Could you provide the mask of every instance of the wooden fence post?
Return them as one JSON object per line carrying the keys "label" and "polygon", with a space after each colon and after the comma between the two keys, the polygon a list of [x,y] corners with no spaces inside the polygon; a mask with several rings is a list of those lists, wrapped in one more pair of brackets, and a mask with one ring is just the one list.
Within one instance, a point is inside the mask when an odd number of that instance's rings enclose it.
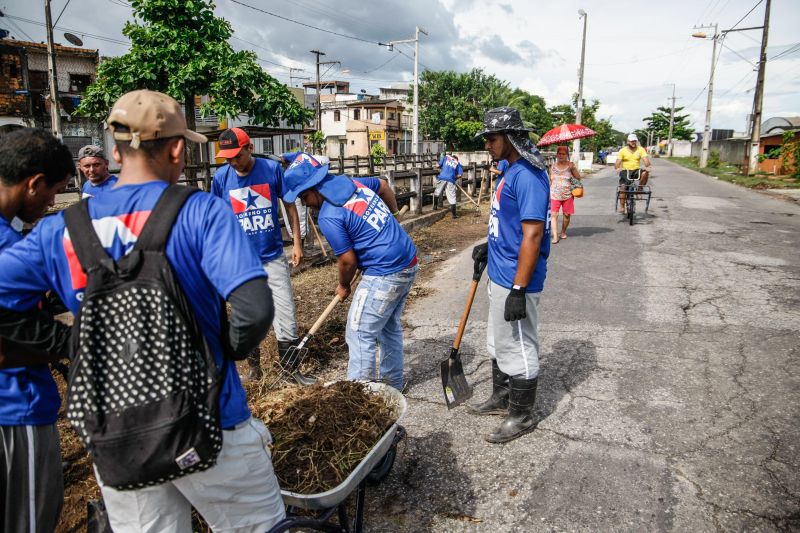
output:
{"label": "wooden fence post", "polygon": [[375,168],[373,158],[370,153],[367,157],[368,175],[372,177],[375,173]]}
{"label": "wooden fence post", "polygon": [[391,170],[384,170],[381,174],[382,179],[386,179],[390,187],[395,194],[397,193],[396,189],[395,178],[395,171]]}
{"label": "wooden fence post", "polygon": [[469,165],[468,170],[468,179],[469,181],[467,185],[467,192],[471,198],[474,195],[476,178],[476,165],[474,162]]}
{"label": "wooden fence post", "polygon": [[416,195],[410,198],[410,210],[415,214],[421,214],[423,201],[422,192],[422,168],[418,166],[415,170],[415,175],[411,179],[411,184],[410,186],[411,192],[416,192]]}
{"label": "wooden fence post", "polygon": [[343,174],[345,173],[344,168],[344,156],[340,155],[338,159],[338,166],[339,164],[338,172],[339,174]]}
{"label": "wooden fence post", "polygon": [[360,156],[356,154],[355,159],[355,170],[354,175],[359,177],[360,173]]}

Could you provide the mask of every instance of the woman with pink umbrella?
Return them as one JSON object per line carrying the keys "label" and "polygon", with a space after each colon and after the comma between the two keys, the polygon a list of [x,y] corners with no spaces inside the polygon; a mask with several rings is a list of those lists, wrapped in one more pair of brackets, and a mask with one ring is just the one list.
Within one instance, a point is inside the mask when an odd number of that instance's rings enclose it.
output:
{"label": "woman with pink umbrella", "polygon": [[[558,146],[556,154],[557,160],[550,168],[551,233],[551,241],[554,245],[561,239],[567,239],[566,231],[569,225],[571,215],[574,214],[573,178],[578,180],[582,178],[574,163],[569,161],[569,153],[566,146]],[[563,211],[563,218],[560,232],[558,232],[558,219],[559,211]]]}

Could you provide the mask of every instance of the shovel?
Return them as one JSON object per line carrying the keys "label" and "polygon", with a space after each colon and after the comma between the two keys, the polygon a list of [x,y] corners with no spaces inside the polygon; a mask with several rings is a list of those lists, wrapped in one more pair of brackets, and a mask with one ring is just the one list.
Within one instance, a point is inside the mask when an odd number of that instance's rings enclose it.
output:
{"label": "shovel", "polygon": [[462,338],[478,285],[486,263],[476,263],[467,299],[449,357],[441,361],[439,367],[445,399],[448,409],[452,409],[471,398],[473,391],[471,386],[467,383],[462,364],[459,351]]}

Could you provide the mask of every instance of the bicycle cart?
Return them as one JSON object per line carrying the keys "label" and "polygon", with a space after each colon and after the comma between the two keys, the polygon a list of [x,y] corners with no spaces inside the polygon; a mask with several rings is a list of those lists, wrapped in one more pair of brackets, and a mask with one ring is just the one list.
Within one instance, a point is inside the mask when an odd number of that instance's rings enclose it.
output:
{"label": "bicycle cart", "polygon": [[614,206],[615,211],[620,204],[621,195],[624,195],[624,215],[628,220],[630,225],[634,225],[634,218],[637,202],[645,202],[645,214],[648,211],[651,198],[651,189],[649,185],[639,185],[639,172],[632,174],[629,170],[624,184],[623,182],[617,187]]}
{"label": "bicycle cart", "polygon": [[[296,528],[305,528],[317,531],[336,533],[359,533],[363,532],[366,488],[368,484],[376,484],[386,477],[394,464],[397,445],[405,436],[406,432],[399,422],[405,414],[407,407],[406,401],[402,394],[395,389],[383,383],[368,383],[369,388],[375,393],[384,395],[395,407],[398,420],[390,427],[367,455],[341,484],[334,488],[324,492],[315,494],[301,494],[282,490],[282,496],[287,508],[287,517],[271,528],[268,533],[281,533]],[[348,498],[355,490],[355,510],[351,519],[348,513]]]}

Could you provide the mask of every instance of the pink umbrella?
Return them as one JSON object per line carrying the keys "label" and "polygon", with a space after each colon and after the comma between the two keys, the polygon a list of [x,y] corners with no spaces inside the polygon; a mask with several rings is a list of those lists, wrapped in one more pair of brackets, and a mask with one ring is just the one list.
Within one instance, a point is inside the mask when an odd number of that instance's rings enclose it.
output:
{"label": "pink umbrella", "polygon": [[585,126],[577,124],[563,124],[552,129],[543,135],[537,145],[542,146],[579,139],[596,135],[596,132]]}

